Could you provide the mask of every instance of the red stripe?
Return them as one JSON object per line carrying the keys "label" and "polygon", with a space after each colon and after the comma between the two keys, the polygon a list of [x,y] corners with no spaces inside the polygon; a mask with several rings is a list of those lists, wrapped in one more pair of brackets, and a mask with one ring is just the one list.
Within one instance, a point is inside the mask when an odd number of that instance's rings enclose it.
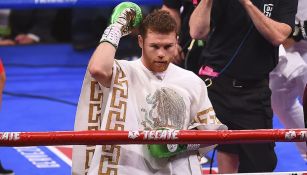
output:
{"label": "red stripe", "polygon": [[66,156],[71,159],[72,159],[72,148],[68,147],[63,147],[57,146],[56,148]]}
{"label": "red stripe", "polygon": [[1,75],[4,71],[4,67],[1,59],[0,60],[0,73]]}

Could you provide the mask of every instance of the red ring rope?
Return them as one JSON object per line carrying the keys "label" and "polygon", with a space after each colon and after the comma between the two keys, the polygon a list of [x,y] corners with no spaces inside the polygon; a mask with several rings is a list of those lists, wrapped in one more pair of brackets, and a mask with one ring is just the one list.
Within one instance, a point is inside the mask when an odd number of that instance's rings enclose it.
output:
{"label": "red ring rope", "polygon": [[159,144],[172,143],[185,144],[190,143],[211,144],[251,143],[274,142],[303,142],[307,141],[307,129],[261,129],[259,130],[224,130],[220,131],[204,130],[201,131],[197,130],[164,130],[142,131],[114,131],[110,130],[106,131],[66,131],[44,132],[0,132],[0,146],[34,146],[57,145],[99,145],[122,144]]}

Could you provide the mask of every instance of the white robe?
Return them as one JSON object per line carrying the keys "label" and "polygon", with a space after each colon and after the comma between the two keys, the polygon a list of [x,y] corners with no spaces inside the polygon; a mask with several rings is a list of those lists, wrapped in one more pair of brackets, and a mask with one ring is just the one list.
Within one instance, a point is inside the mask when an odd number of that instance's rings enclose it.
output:
{"label": "white robe", "polygon": [[[292,47],[286,50],[280,45],[279,62],[275,69],[270,73],[270,87],[272,91],[271,101],[273,110],[277,115],[280,120],[286,128],[304,128],[304,118],[303,107],[297,98],[303,96],[304,91],[307,81],[307,40],[301,40]],[[307,0],[298,0],[298,10],[296,16],[296,23],[302,23],[307,20]],[[305,142],[295,142],[298,148],[302,157],[307,160],[306,150],[307,150]]]}
{"label": "white robe", "polygon": [[[99,85],[90,75],[88,71],[85,76],[78,105],[75,124],[75,130],[149,130],[164,127],[176,129],[186,129],[190,126],[198,123],[205,124],[209,126],[223,126],[216,117],[210,101],[207,95],[207,87],[201,79],[191,72],[170,64],[163,77],[158,77],[146,68],[140,60],[132,61],[121,61],[114,62],[112,83],[110,88],[106,88]],[[196,152],[188,152],[166,159],[157,159],[150,156],[146,145],[98,145],[94,146],[74,146],[73,151],[73,160],[72,175],[98,175],[106,174],[129,175],[133,174],[156,175],[201,175],[201,169]]]}

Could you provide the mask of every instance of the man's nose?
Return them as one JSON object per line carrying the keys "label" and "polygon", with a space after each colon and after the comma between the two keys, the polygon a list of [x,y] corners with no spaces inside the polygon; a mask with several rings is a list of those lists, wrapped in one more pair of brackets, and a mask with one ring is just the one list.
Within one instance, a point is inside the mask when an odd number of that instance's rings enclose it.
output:
{"label": "man's nose", "polygon": [[164,58],[165,56],[165,51],[163,49],[159,49],[158,52],[158,57],[160,58]]}

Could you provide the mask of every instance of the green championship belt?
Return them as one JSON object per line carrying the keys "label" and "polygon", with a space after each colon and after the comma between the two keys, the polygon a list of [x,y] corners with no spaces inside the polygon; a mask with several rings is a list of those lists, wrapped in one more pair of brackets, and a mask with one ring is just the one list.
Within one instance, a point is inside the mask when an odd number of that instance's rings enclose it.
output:
{"label": "green championship belt", "polygon": [[148,145],[148,149],[151,155],[156,158],[166,158],[174,156],[180,153],[188,151],[187,150],[187,145],[173,144],[150,144],[152,145]]}
{"label": "green championship belt", "polygon": [[[148,149],[152,157],[153,156],[155,158],[166,158],[174,156],[180,153],[182,153],[188,151],[194,151],[199,149],[200,145],[198,144],[149,144],[148,147]],[[160,128],[157,130],[163,130],[168,129],[170,128]]]}

